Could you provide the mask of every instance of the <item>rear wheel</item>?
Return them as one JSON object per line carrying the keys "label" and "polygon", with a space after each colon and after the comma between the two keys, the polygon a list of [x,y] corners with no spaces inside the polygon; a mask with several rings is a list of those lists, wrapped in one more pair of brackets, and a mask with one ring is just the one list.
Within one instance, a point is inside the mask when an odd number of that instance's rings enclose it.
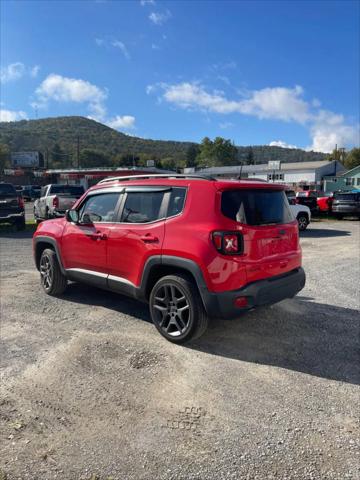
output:
{"label": "rear wheel", "polygon": [[308,219],[307,215],[303,214],[299,214],[297,217],[298,225],[300,231],[304,231],[307,227],[309,222]]}
{"label": "rear wheel", "polygon": [[336,218],[339,220],[342,220],[344,217],[344,215],[342,214],[336,214]]}
{"label": "rear wheel", "polygon": [[50,295],[58,295],[62,294],[65,290],[67,286],[67,281],[65,276],[61,272],[55,251],[51,249],[45,249],[42,253],[40,261],[40,272],[41,284],[45,292]]}
{"label": "rear wheel", "polygon": [[205,332],[208,322],[208,318],[205,311],[197,288],[191,279],[185,275],[170,275],[162,278],[156,283],[152,290],[149,303],[151,316],[154,324],[162,336],[174,343],[181,344],[200,337]]}

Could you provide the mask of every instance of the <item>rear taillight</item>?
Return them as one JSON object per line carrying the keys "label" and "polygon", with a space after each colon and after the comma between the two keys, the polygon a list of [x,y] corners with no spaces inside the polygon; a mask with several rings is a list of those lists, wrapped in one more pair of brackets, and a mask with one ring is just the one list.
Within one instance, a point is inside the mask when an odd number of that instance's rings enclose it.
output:
{"label": "rear taillight", "polygon": [[299,204],[300,202],[299,198],[296,198],[295,200],[296,204]]}
{"label": "rear taillight", "polygon": [[212,233],[212,240],[216,249],[221,253],[227,255],[235,255],[243,253],[243,237],[240,233],[236,232],[231,232],[217,231]]}
{"label": "rear taillight", "polygon": [[53,199],[52,203],[54,208],[58,208],[59,206],[59,201],[58,197],[55,196]]}
{"label": "rear taillight", "polygon": [[24,201],[22,197],[20,195],[18,198],[18,204],[20,208],[24,208]]}

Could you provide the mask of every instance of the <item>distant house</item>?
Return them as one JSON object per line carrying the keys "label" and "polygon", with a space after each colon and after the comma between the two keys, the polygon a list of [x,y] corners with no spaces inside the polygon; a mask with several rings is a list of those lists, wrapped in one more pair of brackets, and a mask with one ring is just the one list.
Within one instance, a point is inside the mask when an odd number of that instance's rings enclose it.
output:
{"label": "distant house", "polygon": [[352,169],[341,173],[335,176],[324,176],[324,192],[333,192],[339,190],[345,191],[349,191],[355,189],[360,189],[360,164]]}
{"label": "distant house", "polygon": [[256,178],[277,183],[285,183],[290,186],[308,189],[322,190],[323,184],[323,180],[325,176],[335,176],[340,172],[346,171],[344,167],[339,161],[312,161],[308,162],[301,162],[281,163],[278,169],[272,169],[269,164],[263,164],[236,166],[212,167],[200,169],[195,173],[202,174],[208,174],[216,177],[229,178],[238,178],[241,174],[241,178]]}

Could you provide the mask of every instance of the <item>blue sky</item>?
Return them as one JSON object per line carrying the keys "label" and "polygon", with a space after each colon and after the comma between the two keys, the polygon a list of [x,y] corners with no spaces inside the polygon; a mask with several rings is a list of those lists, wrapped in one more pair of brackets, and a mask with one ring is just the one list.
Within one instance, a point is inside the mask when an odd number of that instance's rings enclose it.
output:
{"label": "blue sky", "polygon": [[275,144],[291,145],[323,151],[330,151],[336,145],[350,147],[359,143],[359,2],[355,1],[175,1],[142,0],[126,1],[102,0],[62,1],[2,0],[1,5],[1,119],[7,121],[63,115],[79,115],[88,116],[129,134],[149,138],[199,141],[204,137],[225,136],[239,145]]}

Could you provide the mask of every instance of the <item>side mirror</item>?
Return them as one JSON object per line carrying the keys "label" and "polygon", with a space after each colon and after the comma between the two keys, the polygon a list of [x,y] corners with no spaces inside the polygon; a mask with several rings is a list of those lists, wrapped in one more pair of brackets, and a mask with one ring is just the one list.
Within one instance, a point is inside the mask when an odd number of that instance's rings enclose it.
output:
{"label": "side mirror", "polygon": [[69,209],[71,210],[66,210],[65,216],[67,221],[75,223],[79,223],[79,215],[77,210],[73,210]]}

